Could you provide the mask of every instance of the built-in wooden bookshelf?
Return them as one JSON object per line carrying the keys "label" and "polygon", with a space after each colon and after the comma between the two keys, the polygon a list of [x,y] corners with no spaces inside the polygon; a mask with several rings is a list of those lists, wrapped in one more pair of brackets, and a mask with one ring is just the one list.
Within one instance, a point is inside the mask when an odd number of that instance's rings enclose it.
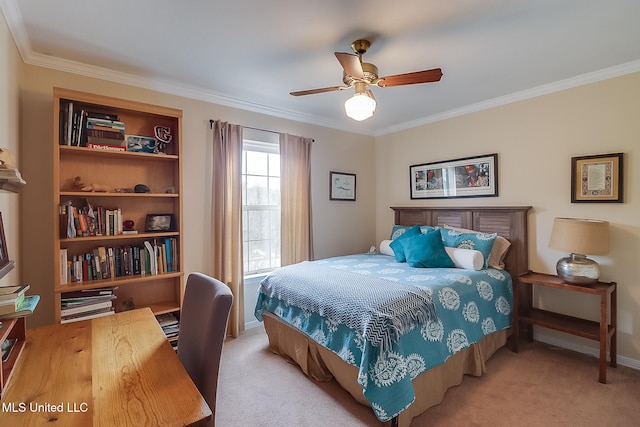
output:
{"label": "built-in wooden bookshelf", "polygon": [[[54,277],[56,322],[61,322],[61,295],[66,292],[114,286],[117,298],[114,302],[115,312],[133,308],[150,307],[155,314],[179,312],[184,294],[183,249],[182,232],[181,131],[182,111],[175,109],[58,88],[54,88],[53,214],[54,218],[53,242],[56,259]],[[85,266],[81,282],[63,273],[65,253],[67,262],[86,254],[86,262],[91,263],[90,254],[103,247],[108,255],[109,249],[143,247],[147,241],[161,250],[161,244],[172,241],[171,265],[156,272],[144,267],[118,274],[111,269],[108,276],[97,275]],[[81,132],[79,137],[70,138],[72,131],[68,127],[73,124],[71,112],[82,113],[76,128],[85,130],[88,118],[94,116],[122,123],[125,135],[147,137],[151,144],[142,149],[127,145],[126,139],[111,146],[88,148],[87,137]],[[119,234],[116,221],[116,232],[105,232],[95,223],[91,229],[73,236],[66,229],[68,218],[60,214],[70,212],[69,205],[86,214],[92,212],[97,221],[98,209],[121,211],[120,219],[134,222],[135,234]],[[145,231],[147,215],[172,216],[171,227],[160,232]],[[157,153],[149,149],[153,142],[170,139]],[[149,192],[134,192],[137,184],[148,186]],[[165,134],[157,139],[156,127],[164,128]]]}

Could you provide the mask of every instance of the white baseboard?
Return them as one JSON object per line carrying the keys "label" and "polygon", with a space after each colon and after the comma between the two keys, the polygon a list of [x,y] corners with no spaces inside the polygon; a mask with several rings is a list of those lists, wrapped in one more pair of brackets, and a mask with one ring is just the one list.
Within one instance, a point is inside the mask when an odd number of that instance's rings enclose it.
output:
{"label": "white baseboard", "polygon": [[[599,358],[599,349],[567,341],[542,333],[536,332],[534,329],[534,340],[581,353],[593,356],[594,357]],[[640,371],[640,361],[623,356],[617,355],[617,363]]]}
{"label": "white baseboard", "polygon": [[246,322],[245,325],[245,330],[248,330],[262,325],[262,322],[260,322],[257,320],[252,320],[254,321]]}

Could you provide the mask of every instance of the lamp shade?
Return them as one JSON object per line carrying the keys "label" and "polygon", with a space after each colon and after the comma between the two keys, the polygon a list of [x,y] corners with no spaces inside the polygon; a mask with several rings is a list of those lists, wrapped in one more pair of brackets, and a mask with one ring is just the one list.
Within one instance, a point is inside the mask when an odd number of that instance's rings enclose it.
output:
{"label": "lamp shade", "polygon": [[549,243],[550,247],[570,253],[588,255],[606,255],[609,251],[609,222],[589,219],[567,218],[555,218]]}
{"label": "lamp shade", "polygon": [[358,121],[364,120],[372,116],[376,107],[376,103],[375,99],[369,96],[365,91],[361,93],[357,93],[345,102],[345,111],[348,117]]}

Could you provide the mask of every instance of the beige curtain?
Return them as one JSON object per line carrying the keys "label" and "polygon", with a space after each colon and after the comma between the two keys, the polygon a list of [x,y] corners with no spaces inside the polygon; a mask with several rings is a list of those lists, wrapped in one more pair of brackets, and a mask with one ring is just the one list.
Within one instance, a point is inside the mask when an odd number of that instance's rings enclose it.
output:
{"label": "beige curtain", "polygon": [[281,194],[281,265],[283,266],[307,260],[313,259],[312,223],[311,218],[311,178],[310,155],[313,139],[285,134],[280,134]]}
{"label": "beige curtain", "polygon": [[242,126],[229,124],[218,120],[213,122],[213,165],[212,188],[212,217],[211,248],[212,275],[229,286],[234,296],[234,299],[229,318],[228,332],[232,337],[237,337],[240,331],[244,330],[244,294],[243,271],[242,204],[242,190],[241,183],[243,135]]}

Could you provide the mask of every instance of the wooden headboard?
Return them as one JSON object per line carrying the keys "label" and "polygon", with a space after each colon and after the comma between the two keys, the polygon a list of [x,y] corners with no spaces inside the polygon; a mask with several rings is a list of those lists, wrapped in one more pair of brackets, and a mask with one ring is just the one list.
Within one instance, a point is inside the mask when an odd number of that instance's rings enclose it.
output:
{"label": "wooden headboard", "polygon": [[395,213],[394,224],[412,226],[417,224],[435,226],[449,226],[470,229],[481,232],[491,233],[495,232],[509,240],[511,244],[504,261],[506,269],[514,279],[519,275],[528,271],[528,212],[532,206],[476,207],[415,207],[391,207]]}

